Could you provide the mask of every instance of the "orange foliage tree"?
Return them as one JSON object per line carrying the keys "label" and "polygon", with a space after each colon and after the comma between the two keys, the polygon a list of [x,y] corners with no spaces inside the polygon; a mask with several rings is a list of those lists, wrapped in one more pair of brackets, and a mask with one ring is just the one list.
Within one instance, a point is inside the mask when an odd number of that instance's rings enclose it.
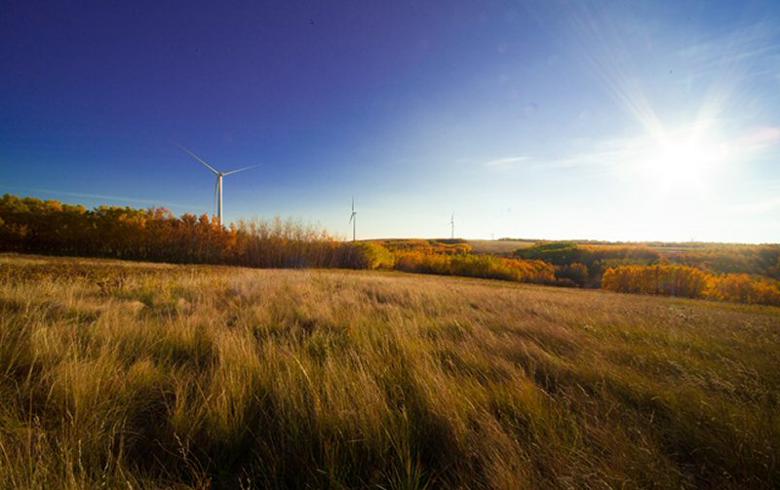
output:
{"label": "orange foliage tree", "polygon": [[142,210],[125,207],[102,206],[92,210],[79,206],[66,205],[58,202],[4,195],[0,200],[0,250],[58,255],[91,256],[138,260],[190,263],[229,264],[257,267],[341,267],[351,255],[351,245],[336,240],[323,231],[293,221],[243,222],[227,227],[222,227],[214,217],[185,214],[177,218],[169,210],[156,208]]}
{"label": "orange foliage tree", "polygon": [[504,258],[486,255],[460,254],[446,254],[426,253],[419,251],[397,253],[395,259],[395,268],[402,271],[445,275],[453,275],[497,279],[514,281],[550,284],[555,281],[555,269],[553,265],[541,261]]}
{"label": "orange foliage tree", "polygon": [[610,268],[604,274],[602,280],[602,288],[616,292],[676,296],[758,304],[780,305],[780,282],[765,278],[752,276],[745,274],[715,274],[693,267],[680,265],[661,264],[649,266],[641,266],[633,265]]}

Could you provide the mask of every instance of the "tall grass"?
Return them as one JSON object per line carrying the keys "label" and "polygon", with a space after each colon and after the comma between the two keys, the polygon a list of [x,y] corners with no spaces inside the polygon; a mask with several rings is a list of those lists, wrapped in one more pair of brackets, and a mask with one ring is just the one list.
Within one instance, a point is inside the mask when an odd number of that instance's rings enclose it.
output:
{"label": "tall grass", "polygon": [[777,487],[780,483],[780,427],[778,423],[780,312],[773,308],[540,287],[475,280],[360,272],[259,270],[206,266],[177,266],[109,261],[0,256],[0,488],[216,488],[363,487],[386,488],[712,487]]}

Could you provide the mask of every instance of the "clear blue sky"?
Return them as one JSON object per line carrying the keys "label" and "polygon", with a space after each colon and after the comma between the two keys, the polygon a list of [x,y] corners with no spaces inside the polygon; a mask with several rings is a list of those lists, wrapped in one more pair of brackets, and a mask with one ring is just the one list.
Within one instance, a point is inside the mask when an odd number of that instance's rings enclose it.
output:
{"label": "clear blue sky", "polygon": [[456,212],[456,235],[471,238],[503,237],[690,240],[780,242],[780,3],[776,2],[416,2],[87,2],[3,1],[0,5],[0,191],[95,205],[167,206],[175,212],[213,212],[213,176],[175,147],[180,143],[224,170],[255,164],[263,166],[225,179],[225,218],[294,216],[347,237],[350,197],[356,196],[359,237],[433,237],[449,235],[450,212]]}

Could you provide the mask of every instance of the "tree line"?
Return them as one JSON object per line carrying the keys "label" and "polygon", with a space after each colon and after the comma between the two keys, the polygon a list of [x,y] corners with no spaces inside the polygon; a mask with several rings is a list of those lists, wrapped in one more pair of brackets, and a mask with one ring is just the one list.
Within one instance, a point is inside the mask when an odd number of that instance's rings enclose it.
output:
{"label": "tree line", "polygon": [[516,251],[513,257],[478,254],[464,240],[386,240],[351,242],[339,240],[322,229],[291,220],[243,221],[224,227],[213,216],[186,214],[178,217],[165,208],[136,209],[128,207],[104,206],[88,209],[83,206],[6,194],[0,198],[0,251],[57,255],[84,256],[177,263],[221,264],[268,268],[334,268],[383,269],[430,274],[464,276],[556,285],[600,288],[620,292],[678,296],[764,304],[780,304],[780,283],[772,278],[780,276],[780,246],[715,246],[664,254],[646,245],[612,244],[543,243]]}
{"label": "tree line", "polygon": [[243,221],[228,227],[222,227],[214,217],[185,214],[179,217],[163,208],[137,209],[126,207],[102,206],[92,209],[51,200],[18,197],[6,194],[0,200],[0,250],[13,252],[97,257],[177,263],[225,264],[258,267],[357,267],[360,263],[359,250],[330,236],[326,231],[291,220]]}
{"label": "tree line", "polygon": [[606,270],[621,266],[635,265],[646,266],[659,264],[682,265],[696,268],[714,274],[729,274],[740,273],[755,276],[763,276],[775,280],[780,279],[780,245],[774,244],[751,245],[743,244],[694,244],[686,246],[682,244],[599,244],[567,242],[548,242],[516,250],[513,256],[525,259],[541,260],[555,265],[559,282],[569,281],[572,285],[597,288],[601,286],[602,276]]}
{"label": "tree line", "polygon": [[0,251],[62,255],[105,257],[120,259],[185,263],[223,264],[272,268],[306,267],[325,268],[390,269],[410,272],[490,278],[524,282],[551,283],[555,281],[555,266],[540,261],[473,255],[469,245],[460,240],[394,240],[352,243],[338,240],[324,230],[289,220],[242,221],[224,228],[214,217],[185,214],[179,217],[164,208],[138,209],[127,207],[101,206],[90,210],[80,205],[64,204],[58,201],[6,195],[0,198]]}
{"label": "tree line", "polygon": [[691,266],[668,264],[659,264],[650,266],[630,265],[607,269],[603,276],[601,288],[612,291],[627,293],[674,296],[746,303],[753,304],[780,305],[780,282],[771,279],[754,276],[743,273],[715,274]]}

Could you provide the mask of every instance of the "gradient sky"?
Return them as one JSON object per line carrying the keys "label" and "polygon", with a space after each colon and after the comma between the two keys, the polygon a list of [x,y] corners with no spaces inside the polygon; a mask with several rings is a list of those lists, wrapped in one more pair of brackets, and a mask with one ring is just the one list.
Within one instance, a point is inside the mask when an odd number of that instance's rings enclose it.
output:
{"label": "gradient sky", "polygon": [[0,4],[0,192],[97,205],[165,206],[176,212],[213,212],[213,176],[174,146],[181,143],[218,168],[227,170],[259,163],[262,167],[225,178],[225,220],[291,215],[347,237],[351,195],[357,202],[359,237],[448,237],[450,213],[455,212],[456,235],[469,238],[507,237],[780,242],[780,2],[494,2],[490,1],[394,2],[49,2],[2,0]]}

